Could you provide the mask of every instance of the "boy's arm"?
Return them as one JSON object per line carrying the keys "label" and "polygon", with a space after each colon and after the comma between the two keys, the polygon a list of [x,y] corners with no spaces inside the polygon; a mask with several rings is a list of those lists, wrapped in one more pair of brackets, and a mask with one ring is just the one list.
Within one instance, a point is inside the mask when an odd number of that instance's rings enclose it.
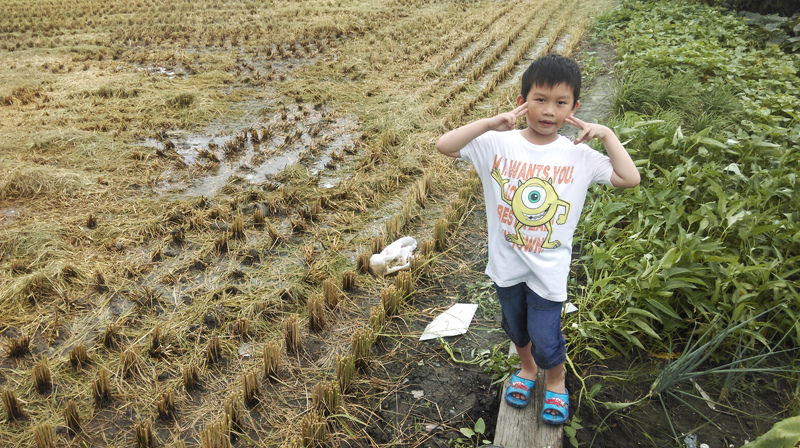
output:
{"label": "boy's arm", "polygon": [[440,137],[436,143],[436,147],[439,152],[450,157],[460,158],[460,152],[469,142],[488,131],[492,130],[499,131],[505,131],[514,129],[517,119],[523,116],[527,113],[527,103],[524,103],[511,111],[499,114],[493,117],[478,120],[448,132]]}
{"label": "boy's arm", "polygon": [[566,118],[566,122],[580,129],[580,133],[574,142],[576,144],[589,141],[595,138],[600,138],[606,148],[606,152],[610,160],[613,168],[613,172],[611,178],[611,184],[616,187],[629,188],[634,187],[640,183],[641,179],[640,174],[632,159],[622,144],[612,130],[605,126],[593,123],[587,123],[572,116]]}

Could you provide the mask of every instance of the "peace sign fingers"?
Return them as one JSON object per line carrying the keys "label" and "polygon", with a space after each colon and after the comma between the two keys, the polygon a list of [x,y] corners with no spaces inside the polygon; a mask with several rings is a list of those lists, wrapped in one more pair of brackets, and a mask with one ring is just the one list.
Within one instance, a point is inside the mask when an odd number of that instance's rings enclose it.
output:
{"label": "peace sign fingers", "polygon": [[581,130],[585,128],[586,124],[585,122],[579,119],[573,115],[568,116],[565,121],[569,124]]}
{"label": "peace sign fingers", "polygon": [[566,118],[565,122],[581,130],[580,133],[574,140],[574,144],[577,144],[589,141],[595,138],[604,138],[610,130],[607,127],[593,123],[587,123],[573,116]]}
{"label": "peace sign fingers", "polygon": [[499,114],[492,118],[489,123],[489,129],[497,131],[506,131],[514,129],[517,119],[523,116],[527,113],[527,102],[520,105],[511,111]]}
{"label": "peace sign fingers", "polygon": [[516,108],[511,111],[511,113],[515,115],[516,118],[519,118],[523,116],[527,113],[527,107],[528,103],[524,101],[524,103],[520,105]]}

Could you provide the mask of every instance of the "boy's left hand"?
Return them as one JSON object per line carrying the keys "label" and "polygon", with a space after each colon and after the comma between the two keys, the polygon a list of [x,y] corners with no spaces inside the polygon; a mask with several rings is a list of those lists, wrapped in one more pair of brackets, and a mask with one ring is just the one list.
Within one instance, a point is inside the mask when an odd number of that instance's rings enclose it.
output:
{"label": "boy's left hand", "polygon": [[611,131],[607,126],[594,123],[587,123],[573,116],[569,116],[565,121],[569,124],[581,130],[580,134],[574,139],[574,144],[577,144],[589,141],[595,138],[604,139]]}

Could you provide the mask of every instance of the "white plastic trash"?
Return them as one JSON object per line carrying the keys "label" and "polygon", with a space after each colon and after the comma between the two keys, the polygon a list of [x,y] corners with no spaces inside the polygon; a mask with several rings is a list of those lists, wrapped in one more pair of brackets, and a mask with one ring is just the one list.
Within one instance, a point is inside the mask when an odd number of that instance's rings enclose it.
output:
{"label": "white plastic trash", "polygon": [[370,267],[375,274],[383,276],[401,270],[411,268],[412,251],[418,246],[416,240],[411,237],[407,236],[400,238],[383,249],[379,254],[375,254],[370,257]]}

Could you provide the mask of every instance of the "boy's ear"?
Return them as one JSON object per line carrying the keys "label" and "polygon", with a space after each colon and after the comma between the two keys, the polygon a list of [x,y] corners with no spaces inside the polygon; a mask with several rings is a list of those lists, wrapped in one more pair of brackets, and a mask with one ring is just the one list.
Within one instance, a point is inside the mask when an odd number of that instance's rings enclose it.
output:
{"label": "boy's ear", "polygon": [[524,104],[525,100],[525,99],[521,94],[517,97],[516,101],[518,106]]}
{"label": "boy's ear", "polygon": [[580,105],[580,101],[576,101],[575,105],[572,111],[573,114],[577,111]]}

